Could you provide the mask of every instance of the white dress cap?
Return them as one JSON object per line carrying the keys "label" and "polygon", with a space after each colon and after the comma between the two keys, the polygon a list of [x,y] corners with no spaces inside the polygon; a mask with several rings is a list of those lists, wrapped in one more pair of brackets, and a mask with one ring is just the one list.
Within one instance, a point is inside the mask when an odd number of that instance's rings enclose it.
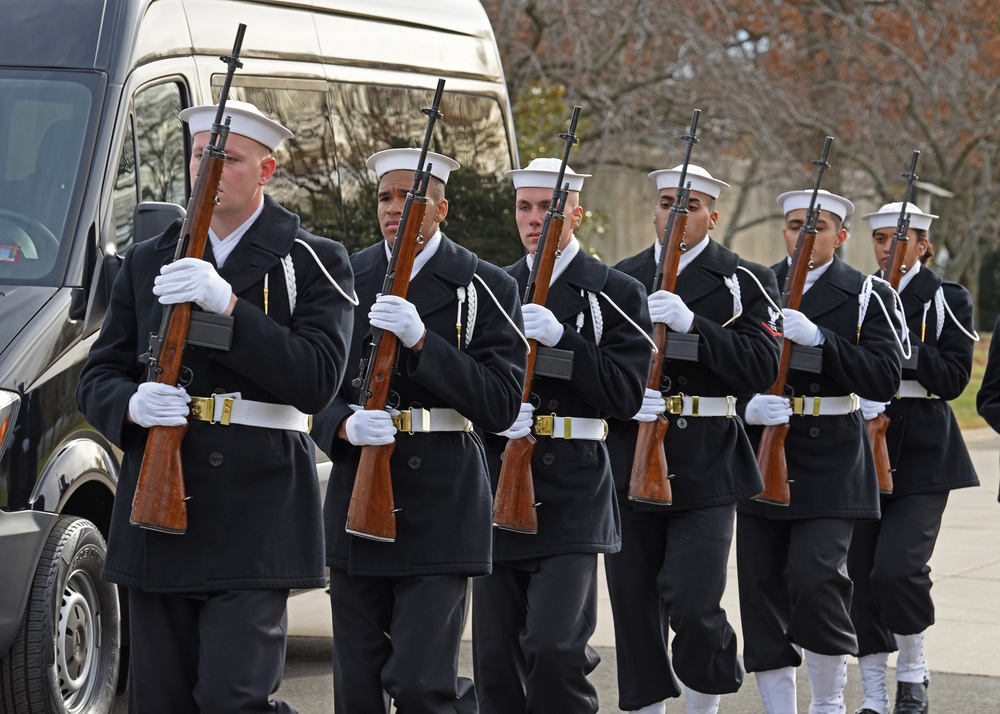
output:
{"label": "white dress cap", "polygon": [[[717,199],[723,188],[728,188],[729,184],[715,178],[706,170],[700,166],[689,164],[685,180],[690,185],[690,189],[712,197]],[[672,169],[653,171],[647,175],[655,181],[658,190],[669,189],[675,189],[679,187],[682,164]]]}
{"label": "white dress cap", "polygon": [[[253,104],[236,100],[231,100],[226,103],[223,120],[231,116],[230,133],[239,134],[261,143],[272,151],[276,149],[282,140],[292,137],[293,133],[282,125],[268,118]],[[218,105],[205,105],[182,110],[179,114],[180,119],[188,123],[192,135],[211,130],[217,114]]]}
{"label": "white dress cap", "polygon": [[[824,189],[820,189],[817,194],[816,204],[820,209],[836,215],[843,221],[854,211],[854,204],[849,200],[841,196],[832,193]],[[777,198],[777,203],[782,209],[784,216],[796,209],[808,209],[812,195],[812,190],[798,190],[781,193]]]}
{"label": "white dress cap", "polygon": [[[873,232],[880,229],[890,227],[895,228],[898,224],[898,219],[904,202],[893,202],[882,206],[877,212],[864,215],[862,219],[866,220]],[[928,230],[931,222],[939,216],[923,212],[917,205],[908,202],[906,210],[910,218],[909,227],[918,230]]]}
{"label": "white dress cap", "polygon": [[[366,166],[374,172],[379,181],[388,172],[399,170],[416,171],[421,149],[414,148],[397,148],[384,150],[374,154],[367,159]],[[428,151],[425,158],[425,170],[429,163],[431,175],[446,184],[451,172],[460,168],[460,163],[442,154]]]}
{"label": "white dress cap", "polygon": [[[504,175],[512,180],[515,190],[524,187],[554,189],[561,163],[561,159],[549,158],[535,158],[525,168],[521,169],[508,170]],[[592,174],[579,174],[573,171],[571,167],[567,165],[564,172],[563,183],[568,185],[568,190],[578,192],[582,189],[585,178],[589,178]]]}

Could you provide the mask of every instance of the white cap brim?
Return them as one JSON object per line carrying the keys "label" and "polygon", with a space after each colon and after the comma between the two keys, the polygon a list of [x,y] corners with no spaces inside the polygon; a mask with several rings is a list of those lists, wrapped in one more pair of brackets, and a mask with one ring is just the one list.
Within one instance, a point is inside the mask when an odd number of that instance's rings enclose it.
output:
{"label": "white cap brim", "polygon": [[[722,190],[729,187],[729,184],[715,178],[706,170],[699,166],[689,164],[685,178],[685,183],[690,185],[690,189],[717,199]],[[658,190],[679,188],[683,166],[680,165],[671,169],[653,171],[647,175],[655,181]]]}
{"label": "white cap brim", "polygon": [[[900,212],[904,206],[902,201],[883,205],[877,212],[866,214],[860,218],[867,221],[872,231],[890,227],[897,228]],[[909,216],[909,227],[918,230],[928,230],[932,221],[938,217],[937,215],[926,213],[914,204],[907,202],[907,212]]]}
{"label": "white cap brim", "polygon": [[[849,200],[841,196],[832,193],[824,189],[817,191],[816,206],[837,216],[843,221],[854,212],[854,204]],[[781,193],[776,199],[777,203],[781,208],[784,215],[798,209],[808,209],[812,198],[813,190],[798,190]]]}
{"label": "white cap brim", "polygon": [[[231,118],[230,134],[239,134],[256,141],[274,151],[284,139],[291,138],[294,134],[282,125],[268,118],[256,107],[249,103],[230,99],[226,104],[223,117],[223,123],[227,117]],[[218,110],[218,105],[205,105],[182,110],[179,114],[180,119],[188,123],[192,136],[199,133],[212,130]]]}
{"label": "white cap brim", "polygon": [[[374,172],[378,180],[391,171],[404,170],[411,172],[416,172],[421,149],[411,148],[397,148],[384,150],[370,156],[366,161],[366,166]],[[446,184],[451,172],[460,168],[460,164],[449,157],[435,152],[427,151],[425,159],[425,170],[429,166],[431,175]]]}
{"label": "white cap brim", "polygon": [[[555,189],[561,163],[561,160],[553,158],[535,158],[525,168],[506,171],[504,175],[512,180],[515,190],[522,188],[540,188]],[[579,174],[567,165],[563,177],[563,185],[568,185],[568,190],[578,192],[582,190],[585,179],[591,177],[591,174]]]}

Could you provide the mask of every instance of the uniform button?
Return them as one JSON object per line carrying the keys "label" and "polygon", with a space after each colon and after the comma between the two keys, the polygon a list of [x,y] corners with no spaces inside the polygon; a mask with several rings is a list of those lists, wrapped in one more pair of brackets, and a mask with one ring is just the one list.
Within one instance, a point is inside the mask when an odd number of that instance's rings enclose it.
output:
{"label": "uniform button", "polygon": [[407,464],[409,468],[414,469],[419,469],[421,465],[421,460],[418,456],[413,456],[408,459]]}
{"label": "uniform button", "polygon": [[547,408],[551,411],[555,412],[558,408],[559,404],[558,400],[552,399],[547,402]]}
{"label": "uniform button", "polygon": [[214,467],[218,467],[222,465],[224,460],[223,455],[218,452],[212,452],[209,457],[209,464]]}
{"label": "uniform button", "polygon": [[552,465],[555,460],[555,456],[551,453],[545,453],[542,458],[543,464],[548,465]]}
{"label": "uniform button", "polygon": [[820,428],[815,426],[810,428],[808,432],[808,433],[810,437],[815,438],[819,436],[820,432]]}
{"label": "uniform button", "polygon": [[681,417],[676,420],[676,426],[681,429],[685,429],[688,423],[686,418]]}
{"label": "uniform button", "polygon": [[809,391],[813,394],[817,394],[820,390],[820,385],[817,383],[811,383],[809,386]]}
{"label": "uniform button", "polygon": [[688,380],[686,377],[682,376],[678,376],[677,379],[678,384],[682,386],[686,386],[688,384]]}

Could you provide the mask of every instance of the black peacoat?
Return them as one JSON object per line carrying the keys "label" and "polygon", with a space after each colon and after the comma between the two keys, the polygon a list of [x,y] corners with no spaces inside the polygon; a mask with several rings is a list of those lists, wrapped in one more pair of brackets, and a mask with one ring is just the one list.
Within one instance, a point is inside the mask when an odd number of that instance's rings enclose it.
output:
{"label": "black peacoat", "polygon": [[[698,335],[698,361],[664,360],[665,396],[684,394],[705,397],[746,397],[768,390],[777,377],[781,345],[773,311],[755,281],[740,266],[752,272],[776,305],[779,298],[775,276],[768,268],[745,260],[720,244],[708,238],[710,244],[679,274],[674,291],[696,315],[691,333]],[[670,423],[664,442],[673,498],[670,512],[732,503],[760,492],[763,487],[754,452],[740,418],[711,417],[699,418],[667,415]],[[639,423],[614,420],[608,440],[620,500],[626,498]],[[616,268],[635,277],[651,292],[657,266],[653,245],[644,251],[619,263]],[[734,296],[724,281],[736,275],[743,315],[734,320]]]}
{"label": "black peacoat", "polygon": [[[640,407],[652,348],[642,333],[652,331],[644,292],[639,282],[601,263],[581,250],[550,288],[545,305],[565,327],[563,336],[554,348],[573,351],[572,379],[567,380],[535,374],[531,390],[536,415],[629,419]],[[499,562],[570,553],[615,552],[620,549],[620,520],[607,447],[603,441],[553,439],[539,435],[533,454],[532,465],[539,531],[530,535],[498,529],[495,534],[494,559]],[[486,435],[493,489],[498,479],[506,439],[493,435]],[[522,293],[531,274],[525,258],[505,269],[515,277]],[[596,296],[600,308],[601,338],[598,344],[589,294]],[[632,326],[608,301],[608,297],[638,324]]]}
{"label": "black peacoat", "polygon": [[[318,445],[331,456],[334,464],[324,509],[328,564],[353,575],[395,577],[440,574],[482,575],[491,572],[492,500],[482,441],[478,432],[397,433],[390,463],[397,528],[396,541],[387,543],[350,535],[344,529],[361,449],[336,436],[340,425],[351,413],[351,404],[359,404],[359,387],[346,380],[333,404],[317,417],[312,433]],[[484,430],[499,431],[508,428],[518,413],[528,348],[474,275],[482,278],[507,314],[520,326],[520,307],[515,283],[508,275],[442,235],[437,252],[411,281],[406,299],[415,305],[428,333],[422,350],[416,354],[402,346],[390,389],[398,395],[398,407],[453,408]],[[348,362],[354,371],[370,353],[369,310],[382,288],[388,263],[384,241],[351,256],[359,300]],[[467,339],[471,290],[476,290],[475,326],[471,341]],[[456,315],[462,325],[461,349],[457,348]],[[466,292],[465,302],[459,305],[458,290]]]}
{"label": "black peacoat", "polygon": [[[126,421],[129,399],[147,373],[139,357],[147,351],[149,335],[160,328],[161,308],[151,288],[161,266],[172,260],[181,224],[176,222],[159,238],[131,246],[115,281],[106,320],[82,374],[77,396],[79,407],[93,425],[124,451],[102,577],[114,583],[151,592],[176,592],[302,588],[324,586],[322,517],[313,446],[307,433],[191,420],[182,447],[189,527],[184,535],[165,534],[129,525],[129,515],[148,430]],[[344,375],[353,311],[297,239],[307,242],[347,295],[352,292],[352,276],[346,251],[341,244],[311,235],[300,228],[298,217],[265,196],[265,209],[218,271],[238,298],[233,313],[232,345],[228,351],[191,346],[185,349],[184,364],[191,372],[188,394],[205,397],[215,392],[240,392],[243,399],[293,406],[309,414],[323,409],[332,399]],[[281,257],[290,254],[294,263],[297,300],[291,316]],[[264,275],[270,275],[270,298],[267,315],[263,308]],[[209,244],[204,259],[214,261]]]}
{"label": "black peacoat", "polygon": [[[901,372],[900,351],[893,336],[893,327],[873,294],[859,331],[859,299],[866,277],[835,256],[829,268],[803,296],[799,310],[820,327],[824,337],[821,374],[791,368],[787,376],[788,391],[795,396],[831,397],[853,394],[872,400],[888,401],[897,391]],[[792,416],[785,446],[791,497],[790,506],[776,506],[745,500],[739,506],[740,512],[775,519],[828,518],[862,519],[879,517],[879,498],[873,456],[861,410],[839,416]],[[892,292],[885,285],[876,283],[875,287],[890,316],[894,311]],[[783,284],[789,267],[786,260],[772,267],[779,284]],[[756,448],[763,427],[750,427],[749,432]]]}
{"label": "black peacoat", "polygon": [[[944,298],[965,330],[973,332],[973,305],[968,291],[960,284],[944,281],[936,272],[924,267],[913,277],[900,294],[913,347],[918,347],[916,369],[903,369],[903,380],[916,380],[940,399],[905,398],[892,400],[885,413],[891,420],[886,436],[893,472],[893,493],[885,498],[911,494],[940,492],[980,484],[954,414],[948,401],[959,396],[970,381],[974,343],[945,312],[941,335],[937,337],[938,317],[934,303],[936,291],[942,287]],[[929,305],[924,326],[925,305]]]}

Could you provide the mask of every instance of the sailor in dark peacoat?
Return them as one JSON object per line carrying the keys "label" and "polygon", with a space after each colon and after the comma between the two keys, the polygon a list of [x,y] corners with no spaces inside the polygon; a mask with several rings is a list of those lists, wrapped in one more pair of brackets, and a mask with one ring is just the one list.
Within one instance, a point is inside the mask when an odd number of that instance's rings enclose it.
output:
{"label": "sailor in dark peacoat", "polygon": [[[664,360],[663,397],[697,397],[703,406],[730,398],[732,416],[693,416],[691,407],[670,415],[664,446],[671,479],[672,505],[652,507],[629,501],[628,492],[639,421],[612,420],[608,439],[622,519],[622,551],[604,557],[616,632],[620,709],[631,711],[681,695],[674,671],[687,688],[686,700],[718,705],[719,695],[736,691],[743,681],[736,636],[720,604],[726,585],[727,563],[733,535],[736,502],[759,493],[763,487],[753,449],[735,409],[736,399],[767,390],[776,379],[780,349],[776,320],[778,293],[774,275],[768,268],[742,259],[707,235],[719,217],[713,205],[726,184],[699,167],[690,164],[687,176],[691,184],[685,244],[674,292],[693,315],[689,333],[698,341],[692,353]],[[657,185],[656,230],[662,235],[680,179],[679,168],[650,173]],[[661,247],[658,243],[616,265],[652,291]],[[671,628],[674,632],[672,666],[668,646]],[[668,344],[682,335],[671,329]]]}
{"label": "sailor in dark peacoat", "polygon": [[[878,402],[862,405],[871,410],[866,419],[882,410],[891,420],[886,436],[892,470],[892,492],[881,496],[881,520],[856,522],[848,562],[848,572],[854,584],[851,614],[857,631],[865,707],[887,710],[889,698],[885,683],[889,653],[898,649],[896,676],[898,701],[912,695],[926,701],[929,670],[923,651],[923,633],[934,621],[929,561],[935,545],[950,490],[980,485],[949,401],[960,395],[970,381],[975,334],[971,296],[963,286],[945,281],[926,265],[934,254],[926,233],[934,217],[909,203],[909,240],[897,244],[904,252],[903,265],[908,267],[898,282],[912,350],[911,358],[904,363],[899,393],[888,405]],[[863,216],[872,229],[876,256],[885,271],[902,203],[885,204],[879,211]]]}
{"label": "sailor in dark peacoat", "polygon": [[[745,408],[747,424],[790,424],[784,447],[791,493],[791,505],[779,506],[747,500],[738,504],[737,555],[746,670],[755,672],[767,712],[794,708],[794,667],[801,663],[800,648],[805,651],[814,706],[826,706],[842,697],[847,655],[857,653],[857,640],[849,614],[852,585],[846,573],[846,559],[854,521],[879,517],[878,491],[873,456],[857,398],[886,401],[897,391],[900,375],[900,349],[891,319],[895,312],[893,292],[844,263],[833,252],[848,236],[842,225],[854,206],[846,199],[821,190],[818,229],[805,291],[798,310],[783,309],[784,338],[795,343],[793,364],[787,375],[787,393],[795,397],[792,404],[780,396],[756,395]],[[790,255],[805,219],[812,191],[793,191],[778,197],[786,217],[783,233]],[[820,362],[811,366],[797,361],[800,348],[811,347]],[[790,266],[787,260],[772,267],[779,283],[783,285]],[[763,429],[749,429],[755,448]]]}
{"label": "sailor in dark peacoat", "polygon": [[[280,680],[284,648],[283,621],[288,590],[325,586],[321,503],[313,448],[304,414],[299,415],[299,430],[276,424],[240,424],[235,406],[231,424],[188,419],[181,452],[189,523],[183,536],[130,526],[130,511],[149,430],[136,423],[139,395],[148,376],[142,358],[149,348],[150,334],[160,331],[161,307],[156,294],[162,266],[172,263],[181,223],[177,222],[158,238],[131,246],[115,281],[106,320],[82,374],[77,397],[81,412],[124,453],[113,511],[103,578],[129,589],[132,663],[130,690],[135,705],[148,712],[293,711],[285,703],[268,701]],[[353,319],[351,269],[343,245],[302,231],[298,218],[261,193],[275,165],[265,141],[281,127],[236,101],[228,109],[234,117],[226,153],[235,161],[225,167],[212,230],[225,236],[225,241],[210,240],[203,261],[190,262],[223,288],[231,313],[231,343],[228,348],[187,345],[184,356],[186,394],[192,397],[238,392],[237,402],[267,403],[286,413],[315,413],[329,404],[346,372],[347,342]],[[195,155],[207,143],[206,118],[182,114],[195,135]],[[181,425],[187,416],[185,392],[174,390]],[[244,190],[249,196],[250,216],[239,213]],[[215,107],[186,110],[214,116]],[[287,275],[294,275],[294,289],[285,289]],[[219,645],[239,642],[231,651]]]}
{"label": "sailor in dark peacoat", "polygon": [[[442,155],[429,153],[433,176],[423,234],[429,238],[416,263],[406,296],[426,330],[419,351],[401,345],[390,387],[400,410],[430,409],[432,416],[449,409],[471,422],[469,429],[410,433],[397,430],[390,463],[396,524],[395,542],[378,541],[345,532],[347,514],[362,448],[348,440],[347,426],[360,399],[361,360],[370,357],[370,313],[383,286],[388,264],[387,243],[382,241],[351,256],[359,300],[348,362],[354,370],[329,409],[317,416],[312,436],[334,462],[324,510],[334,629],[335,712],[383,712],[386,692],[400,710],[476,712],[476,701],[471,681],[457,676],[457,659],[467,606],[468,577],[491,572],[492,498],[480,430],[502,430],[516,417],[528,351],[519,334],[520,315],[516,284],[508,275],[447,238],[437,227],[447,212],[443,183],[456,163]],[[418,150],[398,149],[376,153],[368,162],[379,177],[379,211],[383,232],[394,232],[403,198],[412,183]]]}
{"label": "sailor in dark peacoat", "polygon": [[[638,410],[650,354],[648,317],[641,285],[584,252],[571,232],[582,216],[578,193],[584,177],[567,168],[567,180],[571,182],[560,249],[545,306],[525,306],[525,334],[547,347],[572,352],[572,372],[566,379],[535,372],[531,387],[534,417],[571,417],[573,423],[597,426],[592,438],[556,438],[538,433],[531,463],[539,528],[534,535],[501,529],[494,531],[494,574],[474,582],[473,634],[476,681],[481,711],[511,713],[531,711],[596,712],[597,694],[587,678],[600,659],[587,642],[596,624],[597,553],[615,552],[620,546],[619,518],[602,419],[611,416],[626,418]],[[552,193],[560,161],[536,158],[527,169],[512,172],[517,193],[517,218],[523,244],[532,254]],[[487,434],[487,450],[494,489],[497,485],[506,438]],[[532,267],[527,257],[507,268],[523,294]],[[539,316],[552,335],[543,338],[531,325]]]}

